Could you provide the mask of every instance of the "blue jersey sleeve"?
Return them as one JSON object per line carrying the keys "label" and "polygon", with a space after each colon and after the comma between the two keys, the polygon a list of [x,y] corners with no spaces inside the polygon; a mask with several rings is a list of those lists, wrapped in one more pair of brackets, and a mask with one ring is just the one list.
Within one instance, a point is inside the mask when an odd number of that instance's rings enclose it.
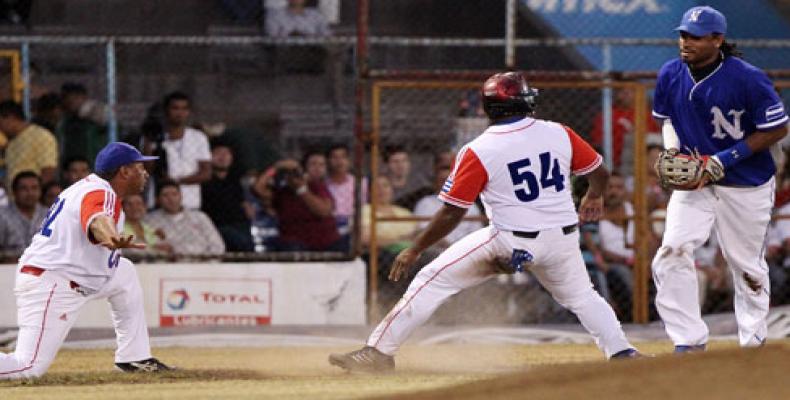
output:
{"label": "blue jersey sleeve", "polygon": [[776,92],[772,83],[765,73],[759,70],[754,70],[752,76],[747,93],[749,110],[753,118],[753,122],[758,130],[770,130],[787,123],[788,119],[783,103]]}
{"label": "blue jersey sleeve", "polygon": [[654,93],[653,105],[653,109],[652,113],[655,118],[662,119],[667,119],[671,117],[668,87],[668,82],[671,77],[670,74],[670,63],[663,65],[659,72]]}

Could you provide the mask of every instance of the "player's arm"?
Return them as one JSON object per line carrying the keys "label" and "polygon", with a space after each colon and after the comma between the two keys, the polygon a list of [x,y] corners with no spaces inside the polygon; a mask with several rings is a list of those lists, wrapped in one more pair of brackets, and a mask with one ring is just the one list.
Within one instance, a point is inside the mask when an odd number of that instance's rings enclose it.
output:
{"label": "player's arm", "polygon": [[123,248],[143,249],[147,246],[143,243],[133,243],[134,235],[122,235],[117,232],[113,219],[109,216],[105,214],[94,216],[88,228],[89,237],[97,244],[112,250]]}
{"label": "player's arm", "polygon": [[572,153],[571,164],[571,170],[574,175],[587,177],[589,185],[586,193],[580,201],[579,210],[579,216],[582,221],[594,221],[599,219],[603,213],[603,194],[606,188],[609,177],[609,170],[604,166],[602,156],[599,154],[570,127],[564,126],[570,141]]}
{"label": "player's arm", "polygon": [[438,197],[446,204],[436,212],[427,227],[417,237],[413,245],[399,253],[392,265],[390,270],[389,279],[397,282],[413,265],[423,251],[443,238],[455,229],[464,217],[468,208],[474,205],[475,200],[488,182],[488,175],[484,166],[473,150],[465,146],[457,155],[454,169],[448,177]]}
{"label": "player's arm", "polygon": [[725,170],[757,152],[765,151],[772,145],[779,142],[787,133],[787,123],[788,119],[783,102],[778,96],[770,79],[764,73],[760,72],[751,76],[748,83],[750,87],[746,95],[747,108],[758,131],[748,136],[745,140],[741,140],[731,147],[721,151],[712,156],[718,161]]}
{"label": "player's arm", "polygon": [[784,124],[776,128],[766,131],[761,131],[746,138],[745,141],[751,152],[754,153],[766,150],[783,139],[788,133],[787,125]]}
{"label": "player's arm", "polygon": [[80,210],[80,224],[87,237],[91,243],[103,246],[111,250],[122,248],[134,248],[141,249],[145,248],[145,244],[139,243],[133,243],[134,235],[123,235],[119,234],[116,228],[114,219],[111,214],[115,212],[121,212],[114,193],[103,190],[96,190],[86,194],[81,201]]}
{"label": "player's arm", "polygon": [[673,149],[678,150],[680,149],[680,144],[678,136],[670,119],[666,117],[666,119],[661,120],[661,128],[662,136],[664,144],[664,148],[667,150]]}
{"label": "player's arm", "polygon": [[580,202],[579,209],[579,216],[582,222],[591,221],[597,221],[603,214],[603,209],[604,203],[603,198],[603,194],[606,188],[610,174],[605,166],[601,164],[594,170],[587,175],[589,185],[587,191]]}
{"label": "player's arm", "polygon": [[462,220],[468,209],[445,203],[443,207],[435,213],[425,230],[422,231],[411,246],[401,252],[393,263],[390,270],[389,279],[393,281],[398,281],[403,274],[408,271],[424,250],[428,248],[443,238],[455,229]]}

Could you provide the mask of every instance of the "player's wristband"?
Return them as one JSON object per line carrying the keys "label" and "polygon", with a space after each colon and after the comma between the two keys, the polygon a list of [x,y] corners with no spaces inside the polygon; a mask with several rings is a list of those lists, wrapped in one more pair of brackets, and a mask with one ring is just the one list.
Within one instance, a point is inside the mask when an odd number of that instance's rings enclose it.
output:
{"label": "player's wristband", "polygon": [[298,195],[302,195],[305,194],[308,190],[308,189],[307,185],[304,185],[300,187],[296,190],[296,194]]}
{"label": "player's wristband", "polygon": [[721,151],[715,154],[725,169],[730,167],[747,158],[753,154],[752,150],[747,144],[745,140],[742,140],[733,146],[727,149]]}

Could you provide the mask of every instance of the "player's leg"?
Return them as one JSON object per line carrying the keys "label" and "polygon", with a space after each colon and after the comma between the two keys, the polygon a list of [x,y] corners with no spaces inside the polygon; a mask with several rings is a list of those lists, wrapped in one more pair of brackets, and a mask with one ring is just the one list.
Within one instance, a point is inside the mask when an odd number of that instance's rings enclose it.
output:
{"label": "player's leg", "polygon": [[633,348],[626,338],[611,306],[594,290],[578,246],[579,236],[578,231],[566,235],[559,230],[543,231],[538,238],[540,245],[547,254],[544,262],[529,268],[539,281],[552,295],[556,301],[576,315],[584,327],[594,338],[597,345],[608,357]]}
{"label": "player's leg", "polygon": [[720,248],[733,274],[734,306],[739,329],[739,341],[742,346],[757,346],[763,343],[767,334],[767,317],[770,299],[770,288],[769,269],[763,253],[765,238],[773,206],[774,185],[772,181],[756,188],[717,188],[717,193],[720,197],[716,212],[716,225]]}
{"label": "player's leg", "polygon": [[693,254],[694,250],[708,239],[714,220],[714,204],[716,200],[711,187],[695,191],[675,191],[672,195],[667,209],[666,226],[662,244],[652,262],[652,271],[657,290],[656,299],[656,307],[665,325],[666,332],[675,345],[677,350],[705,344],[708,339],[708,329],[701,317],[698,286]]}
{"label": "player's leg", "polygon": [[49,368],[69,331],[77,318],[79,309],[84,305],[86,299],[69,287],[69,282],[61,279],[54,279],[46,272],[39,276],[18,273],[15,291],[17,300],[19,332],[15,352],[7,354],[0,353],[0,379],[32,378],[42,376]]}
{"label": "player's leg", "polygon": [[99,293],[100,298],[106,296],[111,308],[113,324],[115,329],[117,345],[115,356],[115,363],[126,363],[144,360],[151,358],[151,354],[147,323],[145,317],[143,295],[135,267],[128,259],[121,257],[113,278],[108,283],[105,290]]}
{"label": "player's leg", "polygon": [[425,322],[442,303],[462,289],[476,285],[494,276],[491,260],[502,247],[496,237],[506,234],[493,228],[483,228],[468,235],[448,248],[419,272],[411,283],[401,299],[375,329],[367,341],[367,345],[375,348],[384,354],[393,355],[414,330]]}

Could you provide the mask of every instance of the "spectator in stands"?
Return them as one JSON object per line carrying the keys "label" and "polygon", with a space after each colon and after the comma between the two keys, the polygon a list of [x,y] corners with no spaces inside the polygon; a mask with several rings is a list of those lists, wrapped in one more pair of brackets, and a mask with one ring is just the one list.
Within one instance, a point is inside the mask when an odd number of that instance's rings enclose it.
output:
{"label": "spectator in stands", "polygon": [[241,174],[234,164],[234,153],[229,144],[217,140],[213,143],[212,152],[212,178],[201,185],[202,211],[209,216],[222,236],[227,251],[240,252],[248,252],[253,250],[250,221],[244,211],[244,191],[241,184]]}
{"label": "spectator in stands", "polygon": [[769,263],[769,276],[771,279],[771,288],[772,300],[783,300],[786,305],[790,291],[790,283],[787,278],[790,278],[790,203],[786,203],[774,209],[774,221],[769,228],[766,246],[766,258]]}
{"label": "spectator in stands", "polygon": [[143,148],[145,154],[155,154],[164,150],[165,157],[157,160],[158,166],[153,169],[162,169],[167,176],[159,180],[171,180],[178,184],[183,194],[183,206],[188,209],[199,209],[201,205],[201,194],[200,185],[211,178],[211,154],[208,139],[203,132],[188,126],[191,110],[191,100],[186,94],[179,92],[174,92],[167,95],[162,102],[164,111],[164,133],[161,143],[157,144],[149,135],[145,135]]}
{"label": "spectator in stands", "polygon": [[159,185],[157,197],[159,208],[146,216],[144,221],[156,229],[161,229],[168,241],[173,247],[173,253],[177,256],[217,256],[225,253],[225,246],[219,233],[214,225],[206,214],[199,210],[188,209],[183,206],[182,195],[179,185],[172,181],[164,181]]}
{"label": "spectator in stands", "polygon": [[[323,178],[315,179],[309,179],[305,173],[303,167],[294,159],[285,159],[275,163],[274,190],[273,204],[279,223],[279,230],[278,251],[343,251],[343,244],[336,227],[333,215],[333,203],[331,195],[324,183]],[[306,155],[305,161],[310,162],[311,155]]]}
{"label": "spectator in stands", "polygon": [[386,169],[386,175],[393,194],[393,198],[395,203],[402,207],[410,209],[407,204],[408,196],[413,192],[429,184],[422,174],[413,173],[409,154],[404,147],[395,145],[386,147],[384,154],[384,162]]}
{"label": "spectator in stands", "polygon": [[63,184],[67,187],[86,177],[91,174],[90,161],[81,156],[73,156],[72,158],[68,159],[64,162],[63,175]]}
{"label": "spectator in stands", "polygon": [[[445,203],[437,198],[451,171],[451,164],[447,164],[434,166],[434,183],[432,193],[426,195],[419,200],[414,209],[414,216],[430,217],[434,215]],[[443,239],[433,246],[435,250],[442,251],[465,236],[483,227],[482,221],[462,221],[458,226]],[[482,217],[480,209],[476,204],[469,208],[465,217]],[[428,221],[419,222],[418,229],[423,229],[428,225]]]}
{"label": "spectator in stands", "polygon": [[279,235],[278,223],[273,205],[273,185],[275,172],[273,168],[260,172],[257,176],[249,191],[245,194],[247,207],[245,208],[248,216],[252,222],[251,232],[254,243],[254,248],[256,252],[262,252],[273,251],[277,249],[277,243]]}
{"label": "spectator in stands", "polygon": [[[384,251],[396,255],[411,243],[416,231],[417,223],[413,221],[386,221],[377,223],[376,236],[376,244]],[[376,181],[377,192],[374,200],[376,204],[376,218],[399,217],[413,217],[412,212],[393,203],[394,191],[388,177],[381,175]],[[369,203],[362,207],[362,241],[365,246],[369,246],[371,242],[372,207]]]}
{"label": "spectator in stands", "polygon": [[698,290],[699,302],[701,309],[711,300],[715,301],[721,299],[728,303],[732,296],[732,280],[719,246],[715,230],[713,229],[707,241],[701,246],[694,251],[694,261],[698,284]]}
{"label": "spectator in stands", "polygon": [[612,172],[605,192],[604,215],[599,224],[600,243],[605,263],[597,266],[605,273],[614,303],[622,318],[630,318],[631,295],[633,290],[633,277],[632,270],[634,263],[634,226],[633,222],[634,210],[632,205],[626,198],[626,194],[624,178],[618,172]]}
{"label": "spectator in stands", "polygon": [[106,128],[108,110],[106,105],[88,97],[88,92],[85,86],[79,83],[68,82],[61,85],[61,99],[64,115],[58,129],[58,136],[60,140],[63,158],[68,159],[79,156],[93,161],[96,155],[106,144],[108,140]]}
{"label": "spectator in stands", "polygon": [[31,170],[40,177],[42,185],[55,180],[58,163],[58,151],[56,139],[53,134],[41,126],[27,122],[21,105],[11,100],[0,102],[0,131],[4,132],[10,139],[5,151],[6,173],[6,187],[10,187],[15,176],[22,171]]}
{"label": "spectator in stands", "polygon": [[[404,194],[397,196],[396,204],[410,210],[414,210],[418,201],[427,196],[435,196],[438,194],[438,190],[435,185],[435,182],[427,182],[420,187]],[[441,151],[434,154],[433,159],[433,164],[434,178],[436,175],[437,171],[445,169],[452,169],[455,158],[455,153],[451,151]],[[396,159],[396,163],[401,162]],[[402,166],[396,166],[396,168],[400,168]],[[442,189],[440,185],[438,189]]]}
{"label": "spectator in stands", "polygon": [[[632,172],[633,156],[633,133],[635,129],[634,104],[634,91],[630,88],[616,88],[614,92],[614,96],[612,108],[612,155],[615,171],[624,168],[621,172]],[[603,149],[603,112],[599,111],[594,118],[591,134],[591,143]],[[655,120],[651,116],[650,110],[646,110],[645,117],[648,132],[660,132]]]}
{"label": "spectator in stands", "polygon": [[60,183],[56,181],[52,181],[42,186],[42,191],[40,200],[40,204],[44,207],[48,209],[55,201],[59,195],[64,189]]}
{"label": "spectator in stands", "polygon": [[[662,143],[650,143],[647,147],[647,154],[644,167],[647,172],[647,179],[645,182],[645,191],[647,199],[648,208],[648,212],[652,212],[659,209],[666,209],[669,200],[670,192],[661,186],[660,180],[654,167],[655,163],[663,149]],[[635,177],[631,175],[626,177],[626,189],[629,194],[633,194],[635,185]]]}
{"label": "spectator in stands", "polygon": [[329,36],[331,32],[327,21],[323,14],[315,8],[305,6],[305,0],[288,0],[288,6],[282,9],[272,9],[267,12],[264,28],[268,36],[277,37],[302,36]]}
{"label": "spectator in stands", "polygon": [[42,95],[34,102],[34,106],[32,122],[47,129],[51,132],[56,132],[63,117],[63,109],[60,96],[58,93],[50,92]]}
{"label": "spectator in stands", "polygon": [[[0,208],[0,253],[17,256],[31,243],[33,235],[39,230],[47,214],[47,209],[40,205],[38,201],[41,195],[41,183],[38,175],[31,171],[22,171],[16,175],[12,183],[14,203],[6,207]],[[0,257],[4,261],[16,261],[15,257]]]}
{"label": "spectator in stands", "polygon": [[[326,179],[326,185],[333,198],[335,206],[334,213],[338,231],[344,241],[350,245],[351,231],[353,222],[354,206],[356,201],[355,190],[355,181],[354,176],[350,172],[351,165],[350,161],[348,148],[344,145],[336,145],[329,148],[327,152],[328,175]],[[363,179],[361,185],[363,204],[366,200],[367,196],[367,180]]]}
{"label": "spectator in stands", "polygon": [[166,239],[166,235],[162,229],[155,229],[144,221],[146,214],[146,207],[142,195],[138,194],[133,194],[123,198],[123,208],[126,217],[123,232],[124,235],[134,235],[134,242],[148,245],[145,249],[134,249],[130,248],[124,250],[124,256],[137,261],[144,259],[150,259],[160,257],[168,257],[172,255],[174,250],[172,245]]}
{"label": "spectator in stands", "polygon": [[[414,268],[407,278],[394,283],[387,278],[388,268],[400,251],[409,246],[416,233],[417,221],[377,221],[376,226],[376,245],[378,249],[378,278],[380,283],[379,296],[379,307],[386,308],[392,306],[401,296],[405,288],[420,268]],[[385,175],[379,175],[375,182],[376,194],[371,200],[376,204],[376,218],[399,217],[413,217],[412,212],[393,203],[393,190],[389,180]],[[372,219],[372,204],[365,204],[361,211],[361,239],[365,252],[362,256],[369,261],[369,251],[372,245],[371,231]]]}

